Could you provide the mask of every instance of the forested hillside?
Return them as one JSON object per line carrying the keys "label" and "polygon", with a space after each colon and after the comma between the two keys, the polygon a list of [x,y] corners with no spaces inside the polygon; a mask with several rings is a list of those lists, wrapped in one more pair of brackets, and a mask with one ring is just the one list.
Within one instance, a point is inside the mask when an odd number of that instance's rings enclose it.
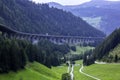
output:
{"label": "forested hillside", "polygon": [[68,6],[64,6],[57,3],[49,3],[50,6],[52,6],[56,7],[60,9],[64,9],[64,10],[72,12],[73,14],[82,18],[86,21],[91,25],[101,30],[107,34],[107,35],[113,32],[116,28],[120,27],[120,22],[119,24],[120,16],[120,8],[119,10],[120,5],[120,1],[100,0],[92,0],[89,2],[87,2],[80,5]]}
{"label": "forested hillside", "polygon": [[65,35],[82,36],[105,36],[102,32],[96,29],[89,25],[84,21],[80,18],[75,16],[69,12],[66,12],[62,10],[60,10],[56,8],[51,7],[51,8],[46,4],[36,4],[28,0],[0,0],[0,23],[8,26],[12,28],[13,29],[24,32],[33,33],[45,34],[47,33],[51,35]]}
{"label": "forested hillside", "polygon": [[100,60],[106,61],[109,62],[118,62],[120,59],[120,52],[119,54],[120,50],[119,52],[120,46],[120,29],[116,29],[112,34],[105,39],[101,45],[96,48],[93,55],[94,55],[95,59]]}
{"label": "forested hillside", "polygon": [[105,39],[100,45],[95,48],[95,50],[85,53],[83,59],[83,63],[84,65],[88,65],[92,64],[97,60],[98,61],[111,62],[109,63],[114,62],[120,62],[120,29],[116,29],[112,34],[105,38]]}

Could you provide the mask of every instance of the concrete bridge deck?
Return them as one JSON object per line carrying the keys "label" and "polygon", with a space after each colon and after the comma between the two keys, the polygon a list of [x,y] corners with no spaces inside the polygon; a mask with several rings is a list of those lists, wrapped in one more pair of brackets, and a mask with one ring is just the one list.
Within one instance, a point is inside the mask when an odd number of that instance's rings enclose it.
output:
{"label": "concrete bridge deck", "polygon": [[104,37],[89,37],[75,36],[66,36],[52,35],[40,34],[36,34],[26,33],[14,30],[5,26],[5,25],[0,24],[0,30],[2,33],[2,35],[8,34],[6,35],[10,37],[15,37],[19,39],[24,39],[31,40],[36,41],[34,40],[46,39],[52,41],[50,42],[59,43],[84,43],[82,42],[87,43],[93,43],[97,41],[100,41],[104,39]]}

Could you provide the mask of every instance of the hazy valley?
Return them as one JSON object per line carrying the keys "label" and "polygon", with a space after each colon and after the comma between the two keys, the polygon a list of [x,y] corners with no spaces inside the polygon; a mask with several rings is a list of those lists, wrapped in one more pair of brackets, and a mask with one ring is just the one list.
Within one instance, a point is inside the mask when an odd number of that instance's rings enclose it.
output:
{"label": "hazy valley", "polygon": [[52,2],[45,4],[40,4],[42,3],[37,4],[30,0],[0,0],[0,80],[120,80],[119,74],[120,72],[120,30],[119,25],[120,27],[119,19],[120,21],[120,16],[119,12],[120,12],[119,6],[120,2],[118,1],[93,0],[89,2],[84,3],[80,5],[64,6],[58,3]]}

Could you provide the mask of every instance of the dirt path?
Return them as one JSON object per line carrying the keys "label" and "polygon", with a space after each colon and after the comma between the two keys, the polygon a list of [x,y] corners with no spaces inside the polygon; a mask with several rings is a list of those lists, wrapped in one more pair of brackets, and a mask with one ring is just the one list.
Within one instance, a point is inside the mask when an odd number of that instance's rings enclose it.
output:
{"label": "dirt path", "polygon": [[82,65],[79,71],[79,72],[83,74],[96,80],[102,80],[98,78],[90,75],[86,73],[85,73],[81,70],[85,67]]}
{"label": "dirt path", "polygon": [[71,62],[68,62],[68,66],[67,73],[69,73],[71,68],[70,63]]}
{"label": "dirt path", "polygon": [[67,72],[70,73],[71,79],[72,80],[74,80],[74,73],[73,75],[74,69],[74,64],[70,64],[69,62]]}
{"label": "dirt path", "polygon": [[74,69],[74,65],[72,63],[71,73],[70,71],[71,79],[72,80],[74,80],[74,73],[73,75]]}

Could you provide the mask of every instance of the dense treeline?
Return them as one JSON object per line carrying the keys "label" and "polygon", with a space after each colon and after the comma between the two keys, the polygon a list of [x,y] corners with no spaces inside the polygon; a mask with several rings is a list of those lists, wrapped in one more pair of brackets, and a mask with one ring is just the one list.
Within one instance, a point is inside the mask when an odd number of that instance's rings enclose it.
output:
{"label": "dense treeline", "polygon": [[0,72],[8,72],[10,70],[17,71],[19,69],[24,68],[25,64],[26,64],[26,60],[27,60],[24,48],[24,46],[21,42],[21,41],[12,40],[6,39],[2,39],[4,38],[0,37]]}
{"label": "dense treeline", "polygon": [[62,59],[66,53],[67,54],[70,50],[70,49],[68,45],[57,45],[52,43],[48,41],[41,40],[36,47],[36,45],[34,45],[34,48],[33,53],[37,53],[35,54],[33,54],[32,57],[34,56],[35,58],[36,56],[35,60],[42,63],[43,64],[49,67],[53,66],[57,66],[61,64],[63,62],[65,62],[64,59]]}
{"label": "dense treeline", "polygon": [[93,64],[95,59],[93,58],[92,53],[93,55],[93,50],[88,50],[90,51],[86,51],[83,56],[83,65],[89,66],[89,65]]}
{"label": "dense treeline", "polygon": [[69,52],[69,46],[67,45],[57,45],[44,40],[41,40],[38,44],[34,45],[27,41],[12,39],[10,39],[4,38],[0,36],[0,71],[1,73],[5,72],[9,72],[10,70],[15,71],[20,70],[18,69],[23,69],[28,61],[31,62],[36,61],[41,63],[45,65],[50,68],[52,66],[57,66],[65,60],[61,59],[63,58],[63,56]]}
{"label": "dense treeline", "polygon": [[84,21],[80,18],[73,15],[69,12],[66,12],[62,10],[60,10],[56,8],[51,7],[51,8],[46,4],[36,4],[28,0],[0,0],[0,23],[11,27],[13,29],[24,32],[35,33],[40,33],[45,34],[47,33],[51,35],[65,35],[82,36],[99,36],[104,36],[104,34],[100,31],[94,28],[89,25]]}

